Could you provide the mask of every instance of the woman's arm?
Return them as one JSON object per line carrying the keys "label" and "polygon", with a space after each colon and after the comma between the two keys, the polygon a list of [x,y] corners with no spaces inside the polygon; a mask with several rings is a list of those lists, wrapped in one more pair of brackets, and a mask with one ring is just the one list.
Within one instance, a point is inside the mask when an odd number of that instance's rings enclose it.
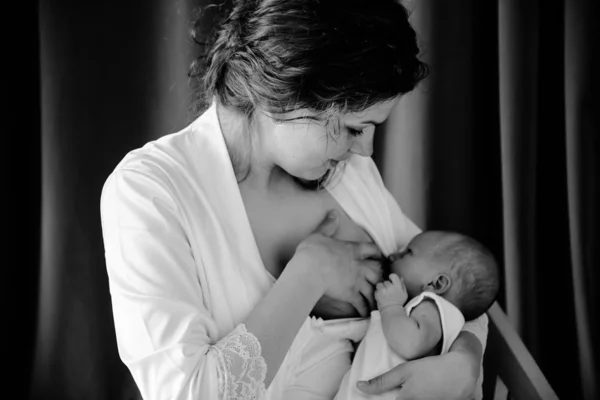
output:
{"label": "woman's arm", "polygon": [[479,376],[480,366],[483,359],[483,348],[478,338],[468,331],[461,331],[457,338],[450,348],[451,352],[459,353],[464,355],[467,361],[467,366],[472,372],[472,374],[475,379]]}
{"label": "woman's arm", "polygon": [[323,295],[323,287],[317,279],[319,275],[306,273],[309,269],[292,265],[284,271],[265,298],[257,304],[243,324],[217,342],[212,339],[218,334],[211,312],[205,307],[202,292],[208,289],[199,287],[197,264],[202,260],[195,260],[182,225],[179,211],[169,186],[158,179],[136,171],[126,170],[117,172],[108,179],[103,191],[101,205],[103,231],[118,345],[121,358],[129,368],[144,398],[149,399],[175,398],[180,399],[213,398],[229,398],[228,390],[242,388],[255,394],[264,391],[278,369],[297,332],[316,302]]}
{"label": "woman's arm", "polygon": [[310,269],[298,264],[298,259],[292,259],[268,293],[251,312],[244,322],[248,331],[252,332],[261,344],[263,357],[268,367],[265,379],[265,385],[268,386],[274,377],[301,326],[318,300],[324,293],[323,283],[318,281],[318,274],[310,273]]}

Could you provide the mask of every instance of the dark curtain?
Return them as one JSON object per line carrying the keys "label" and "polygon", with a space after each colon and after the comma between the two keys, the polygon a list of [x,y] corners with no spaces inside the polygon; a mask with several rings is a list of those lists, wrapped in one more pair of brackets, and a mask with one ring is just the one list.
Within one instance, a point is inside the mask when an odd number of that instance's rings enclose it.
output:
{"label": "dark curtain", "polygon": [[591,0],[507,1],[444,1],[422,0],[409,2],[431,74],[427,82],[402,100],[385,127],[385,135],[376,135],[378,161],[388,186],[408,214],[425,228],[459,230],[480,240],[494,252],[504,268],[504,284],[499,300],[530,351],[560,398],[596,399],[599,395],[597,386],[599,347],[593,340],[598,337],[598,301],[594,286],[598,279],[598,163],[598,63],[597,2]]}
{"label": "dark curtain", "polygon": [[5,41],[2,47],[2,139],[2,202],[4,213],[4,231],[3,250],[0,298],[4,306],[0,326],[0,335],[3,345],[0,352],[6,366],[2,381],[11,384],[2,392],[12,394],[16,391],[19,398],[26,397],[31,381],[31,369],[34,352],[35,329],[36,325],[40,251],[41,201],[41,128],[39,59],[39,31],[36,18],[38,10],[36,1],[26,1],[16,4],[6,4],[5,15],[20,16],[22,23],[17,27],[3,24]]}
{"label": "dark curtain", "polygon": [[[599,68],[591,56],[598,53],[594,15],[598,13],[593,0],[499,1],[408,1],[432,74],[418,90],[404,98],[376,140],[376,158],[388,186],[408,214],[423,228],[455,229],[473,235],[492,249],[504,267],[505,285],[500,300],[560,398],[597,398],[596,382],[598,357],[596,297],[591,288],[597,277],[598,256],[597,193],[598,170],[596,160],[598,122],[592,102]],[[31,244],[20,256],[17,278],[20,297],[28,299],[15,312],[13,340],[20,360],[25,360],[23,385],[34,399],[134,399],[139,394],[117,353],[99,219],[99,200],[103,182],[126,152],[183,127],[189,120],[190,88],[186,72],[197,50],[188,35],[194,9],[209,2],[197,0],[167,0],[84,2],[59,0],[39,2],[39,7],[28,11],[29,18],[39,17],[39,29],[31,35],[25,56],[34,70],[26,86],[18,89],[27,95],[25,118],[20,118],[16,146],[28,149],[18,160],[26,164],[14,185],[14,210],[23,216],[16,225],[19,241]]]}
{"label": "dark curtain", "polygon": [[118,358],[100,225],[99,203],[102,186],[106,178],[127,152],[163,135],[183,128],[187,120],[190,95],[187,72],[194,48],[189,35],[192,8],[198,3],[182,0],[106,1],[96,2],[56,0],[39,2],[41,105],[41,225],[40,258],[30,268],[39,272],[39,289],[37,293],[37,324],[31,393],[33,399],[130,399],[138,394],[129,372]]}

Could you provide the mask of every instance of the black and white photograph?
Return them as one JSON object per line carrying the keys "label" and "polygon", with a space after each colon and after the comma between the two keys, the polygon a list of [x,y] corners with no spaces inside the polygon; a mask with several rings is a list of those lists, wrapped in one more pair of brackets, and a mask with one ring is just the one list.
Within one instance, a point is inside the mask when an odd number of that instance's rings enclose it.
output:
{"label": "black and white photograph", "polygon": [[7,4],[4,19],[3,72],[7,176],[3,191],[9,222],[3,278],[8,316],[2,319],[5,387],[1,398],[40,400],[592,400],[600,399],[599,273],[600,269],[599,205],[600,67],[598,0],[125,0],[117,1],[31,0]]}

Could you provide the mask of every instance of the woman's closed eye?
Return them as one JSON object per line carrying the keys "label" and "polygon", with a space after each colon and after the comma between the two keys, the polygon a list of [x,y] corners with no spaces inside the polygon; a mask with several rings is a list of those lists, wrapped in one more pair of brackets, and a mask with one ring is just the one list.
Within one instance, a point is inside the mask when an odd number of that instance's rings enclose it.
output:
{"label": "woman's closed eye", "polygon": [[364,130],[359,130],[351,128],[347,128],[350,135],[355,137],[362,136],[360,135],[364,134]]}

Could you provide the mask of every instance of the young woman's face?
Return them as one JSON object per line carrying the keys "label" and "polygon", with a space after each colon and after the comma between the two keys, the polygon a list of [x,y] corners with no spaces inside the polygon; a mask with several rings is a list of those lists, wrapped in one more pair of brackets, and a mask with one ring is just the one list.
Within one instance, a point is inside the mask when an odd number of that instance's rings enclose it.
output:
{"label": "young woman's face", "polygon": [[282,115],[268,116],[259,112],[256,119],[258,131],[260,138],[261,154],[291,175],[306,180],[315,180],[324,176],[328,170],[335,166],[338,162],[346,160],[353,154],[358,154],[362,156],[371,156],[373,147],[373,138],[375,127],[387,119],[398,100],[398,99],[379,103],[359,113],[350,113],[342,115],[340,121],[340,134],[335,137],[328,133],[324,122],[317,120],[316,113],[305,110],[298,110]]}

